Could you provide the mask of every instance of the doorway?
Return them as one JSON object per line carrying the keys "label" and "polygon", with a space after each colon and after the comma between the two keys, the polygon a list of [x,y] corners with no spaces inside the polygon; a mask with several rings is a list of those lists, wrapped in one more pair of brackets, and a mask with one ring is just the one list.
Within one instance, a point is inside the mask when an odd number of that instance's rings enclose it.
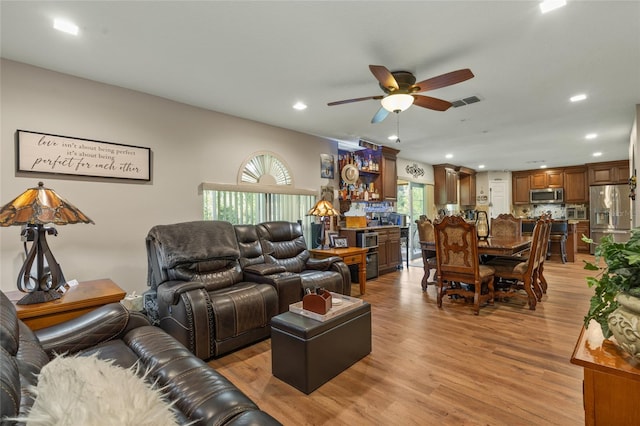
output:
{"label": "doorway", "polygon": [[507,214],[511,212],[509,194],[507,190],[507,181],[501,180],[491,180],[489,184],[489,190],[490,194],[489,201],[489,214],[490,218],[494,218],[503,213]]}
{"label": "doorway", "polygon": [[[426,215],[427,209],[427,193],[425,184],[407,181],[398,180],[397,186],[398,192],[398,198],[396,212],[407,216],[407,224],[409,228],[408,239],[402,244],[407,244],[409,248],[408,253],[410,261],[421,257],[421,251],[415,221],[422,215]],[[402,246],[403,262],[406,262],[407,251],[406,246]]]}

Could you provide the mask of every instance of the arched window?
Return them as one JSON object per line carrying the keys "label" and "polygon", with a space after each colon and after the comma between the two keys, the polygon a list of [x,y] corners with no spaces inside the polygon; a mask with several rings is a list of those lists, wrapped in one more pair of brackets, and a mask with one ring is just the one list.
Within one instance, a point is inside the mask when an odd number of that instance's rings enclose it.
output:
{"label": "arched window", "polygon": [[288,168],[285,163],[274,154],[268,152],[264,152],[253,156],[242,165],[238,183],[243,183],[267,185],[293,185],[293,180]]}

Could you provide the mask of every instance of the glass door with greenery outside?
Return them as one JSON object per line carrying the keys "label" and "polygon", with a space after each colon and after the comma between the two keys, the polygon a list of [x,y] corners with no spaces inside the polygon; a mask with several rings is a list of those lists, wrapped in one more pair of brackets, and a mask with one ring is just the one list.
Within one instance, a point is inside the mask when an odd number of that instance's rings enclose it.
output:
{"label": "glass door with greenery outside", "polygon": [[[410,248],[410,260],[416,259],[421,257],[421,253],[417,229],[415,222],[420,216],[426,214],[425,189],[425,184],[399,180],[397,185],[398,191],[397,211],[398,213],[407,215],[407,223],[409,226],[409,239],[408,243]],[[402,254],[406,253],[405,249]]]}

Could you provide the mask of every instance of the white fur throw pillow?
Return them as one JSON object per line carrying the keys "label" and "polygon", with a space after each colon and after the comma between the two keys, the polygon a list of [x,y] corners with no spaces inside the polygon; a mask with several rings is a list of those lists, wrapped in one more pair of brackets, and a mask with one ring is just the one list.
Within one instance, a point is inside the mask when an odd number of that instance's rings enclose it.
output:
{"label": "white fur throw pillow", "polygon": [[37,387],[31,389],[35,397],[35,402],[27,417],[23,419],[30,426],[42,426],[46,425],[67,426],[87,425],[98,426],[129,425],[133,426],[144,425],[160,426],[177,424],[170,404],[165,402],[160,391],[152,387],[137,375],[137,366],[127,370],[116,365],[111,361],[100,360],[95,355],[90,357],[74,356],[58,356],[44,367],[39,375]]}

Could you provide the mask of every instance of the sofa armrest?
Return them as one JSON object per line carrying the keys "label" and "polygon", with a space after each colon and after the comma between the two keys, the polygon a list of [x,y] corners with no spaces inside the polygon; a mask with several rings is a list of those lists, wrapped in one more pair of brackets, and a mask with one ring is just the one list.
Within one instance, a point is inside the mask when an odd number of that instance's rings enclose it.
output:
{"label": "sofa armrest", "polygon": [[252,274],[253,275],[258,275],[262,276],[275,274],[279,273],[286,272],[286,268],[282,265],[276,264],[270,264],[262,263],[260,264],[248,265],[243,268],[243,272]]}
{"label": "sofa armrest", "polygon": [[141,313],[129,311],[119,303],[112,303],[100,307],[90,312],[62,323],[34,331],[45,352],[50,356],[54,353],[74,353],[91,347],[104,342],[120,338],[132,329],[150,324],[147,318]]}
{"label": "sofa armrest", "polygon": [[157,287],[157,298],[168,306],[179,304],[181,294],[194,290],[204,289],[205,285],[201,282],[193,281],[167,281]]}
{"label": "sofa armrest", "polygon": [[282,313],[289,310],[289,305],[298,302],[302,300],[302,284],[300,275],[296,273],[282,272],[269,275],[263,275],[254,273],[250,268],[244,269],[244,280],[250,282],[265,284],[269,284],[275,287],[278,297],[278,313]]}
{"label": "sofa armrest", "polygon": [[344,261],[341,257],[337,256],[333,256],[322,259],[313,258],[309,258],[306,263],[306,269],[319,270],[323,270],[325,271],[330,269],[333,263]]}
{"label": "sofa armrest", "polygon": [[351,296],[351,274],[348,265],[341,261],[339,262],[333,262],[330,266],[330,270],[338,272],[342,276],[343,284],[343,289],[342,294],[349,296]]}

